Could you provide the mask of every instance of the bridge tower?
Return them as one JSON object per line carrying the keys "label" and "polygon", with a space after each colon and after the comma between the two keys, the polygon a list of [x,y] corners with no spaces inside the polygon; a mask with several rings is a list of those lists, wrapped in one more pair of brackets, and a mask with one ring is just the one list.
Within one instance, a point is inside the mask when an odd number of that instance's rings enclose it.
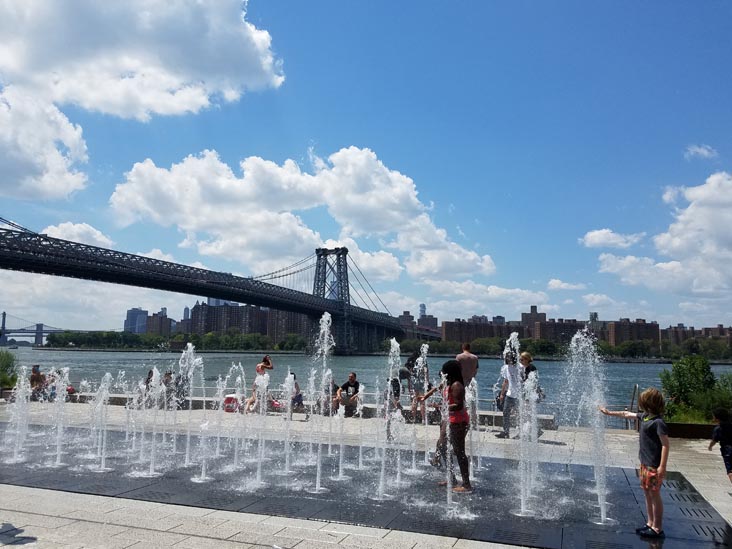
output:
{"label": "bridge tower", "polygon": [[43,346],[43,341],[44,335],[43,331],[44,325],[43,323],[37,323],[36,325],[35,342],[35,346]]}
{"label": "bridge tower", "polygon": [[350,314],[350,300],[347,259],[348,249],[344,247],[330,249],[320,248],[316,249],[316,264],[314,280],[313,295],[319,297],[333,300],[339,303],[340,314],[333,318],[334,334],[336,345],[336,353],[341,354],[350,354],[353,349],[353,335]]}
{"label": "bridge tower", "polygon": [[3,311],[1,314],[0,333],[0,346],[7,346],[6,323],[6,312]]}

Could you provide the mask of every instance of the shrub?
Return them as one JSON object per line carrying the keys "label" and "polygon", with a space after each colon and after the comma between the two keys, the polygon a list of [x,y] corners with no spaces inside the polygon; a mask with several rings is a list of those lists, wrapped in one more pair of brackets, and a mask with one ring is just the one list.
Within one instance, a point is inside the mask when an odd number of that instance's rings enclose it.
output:
{"label": "shrub", "polygon": [[683,405],[677,405],[673,407],[673,412],[668,413],[665,421],[681,423],[693,423],[704,424],[709,423],[709,421],[702,411],[690,407],[682,404]]}
{"label": "shrub", "polygon": [[694,355],[684,357],[673,363],[671,371],[665,369],[660,375],[663,391],[667,399],[667,406],[673,407],[681,405],[692,406],[691,395],[695,393],[702,393],[715,387],[716,381],[707,359],[701,356]]}
{"label": "shrub", "polygon": [[15,367],[15,355],[9,351],[5,350],[0,350],[0,387],[13,387],[17,381],[17,377]]}
{"label": "shrub", "polygon": [[696,392],[691,395],[691,407],[695,410],[703,414],[704,418],[709,421],[712,419],[712,411],[717,408],[732,409],[732,393],[724,388],[717,385],[712,389]]}

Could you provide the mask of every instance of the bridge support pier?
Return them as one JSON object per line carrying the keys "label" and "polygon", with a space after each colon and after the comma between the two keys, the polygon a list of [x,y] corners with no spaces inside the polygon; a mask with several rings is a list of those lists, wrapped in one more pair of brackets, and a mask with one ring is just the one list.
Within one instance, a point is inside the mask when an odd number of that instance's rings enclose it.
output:
{"label": "bridge support pier", "polygon": [[44,324],[42,323],[37,323],[36,326],[35,340],[34,343],[37,346],[42,346],[43,344],[43,340],[44,336],[43,331]]}
{"label": "bridge support pier", "polygon": [[6,312],[3,311],[1,314],[0,333],[0,346],[7,346],[6,323]]}

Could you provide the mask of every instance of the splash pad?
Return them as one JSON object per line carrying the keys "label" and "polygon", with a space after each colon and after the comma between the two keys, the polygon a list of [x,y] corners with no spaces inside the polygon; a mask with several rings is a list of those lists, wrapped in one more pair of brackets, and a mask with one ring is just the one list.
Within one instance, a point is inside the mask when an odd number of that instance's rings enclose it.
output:
{"label": "splash pad", "polygon": [[[634,469],[611,468],[602,463],[603,479],[598,490],[597,465],[580,459],[580,451],[564,451],[569,460],[550,462],[550,450],[568,443],[594,445],[599,435],[588,428],[573,437],[496,442],[492,432],[480,429],[471,433],[471,478],[475,491],[470,494],[448,494],[438,484],[446,473],[429,465],[425,447],[434,447],[438,426],[391,421],[392,439],[385,437],[385,418],[364,419],[325,415],[313,406],[306,422],[304,414],[268,413],[260,397],[259,414],[231,414],[214,410],[164,410],[150,402],[137,408],[105,405],[113,380],[106,378],[93,402],[87,405],[21,402],[3,430],[5,439],[0,455],[0,482],[19,485],[199,507],[338,522],[517,545],[540,547],[586,547],[591,542],[633,547],[649,546],[632,532],[643,519],[643,501]],[[727,536],[728,526],[681,475],[671,473],[665,485],[668,545],[703,547]],[[315,393],[327,391],[328,352],[315,357],[305,401],[318,400]],[[204,366],[191,349],[180,361],[197,376]],[[539,457],[526,459],[523,447],[527,442]],[[397,365],[398,351],[388,360],[391,374]],[[698,532],[717,532],[710,541]],[[282,384],[291,390],[289,375]],[[235,368],[231,377],[244,377]],[[224,390],[215,397],[224,402]],[[242,390],[243,378],[234,384]],[[271,380],[259,380],[258,388]]]}

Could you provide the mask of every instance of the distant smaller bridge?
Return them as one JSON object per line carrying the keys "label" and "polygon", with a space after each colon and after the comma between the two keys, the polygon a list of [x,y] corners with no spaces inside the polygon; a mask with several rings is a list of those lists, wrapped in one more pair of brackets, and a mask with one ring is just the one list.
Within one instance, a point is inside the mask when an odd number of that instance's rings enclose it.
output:
{"label": "distant smaller bridge", "polygon": [[[35,345],[43,345],[44,337],[50,334],[68,332],[66,331],[83,332],[90,332],[90,330],[71,330],[49,326],[43,323],[32,322],[3,312],[0,315],[0,346],[7,346],[8,342],[8,336],[19,337],[33,337]],[[119,330],[106,330],[109,331],[121,331]]]}

